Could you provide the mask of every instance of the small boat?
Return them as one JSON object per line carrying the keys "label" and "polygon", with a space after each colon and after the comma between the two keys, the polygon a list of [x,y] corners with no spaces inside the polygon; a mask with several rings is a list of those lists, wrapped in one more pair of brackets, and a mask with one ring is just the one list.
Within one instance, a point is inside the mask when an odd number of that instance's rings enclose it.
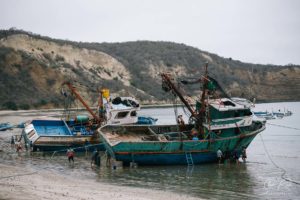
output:
{"label": "small boat", "polygon": [[286,110],[284,114],[284,116],[291,116],[293,114],[292,111]]}
{"label": "small boat", "polygon": [[267,111],[263,112],[265,111],[260,111],[258,112],[253,112],[253,113],[256,117],[265,119],[267,120],[276,119],[276,115],[273,115],[275,114]]}
{"label": "small boat", "polygon": [[[171,77],[170,73],[162,73],[162,88],[180,99],[190,113],[189,123],[187,124],[178,119],[178,125],[105,125],[99,129],[100,136],[109,154],[115,159],[122,162],[127,165],[133,162],[139,165],[189,165],[213,162],[217,161],[217,156],[216,152],[220,149],[224,155],[234,155],[239,158],[243,149],[248,147],[256,135],[265,129],[265,121],[253,119],[253,115],[251,111],[251,107],[246,104],[235,101],[228,97],[220,87],[216,80],[208,76],[206,64],[206,71],[204,76],[198,81],[202,83],[202,90],[201,99],[196,101],[195,108],[188,102],[175,82],[176,79]],[[185,85],[189,81],[184,81]]]}
{"label": "small boat", "polygon": [[293,114],[292,111],[291,111],[284,109],[283,113],[280,109],[276,112],[273,111],[273,115],[274,115],[278,118],[283,118],[284,117],[291,116]]}
{"label": "small boat", "polygon": [[285,113],[281,112],[272,112],[272,113],[276,118],[281,119],[285,116]]}
{"label": "small boat", "polygon": [[[27,144],[31,144],[33,148],[33,151],[54,151],[65,150],[70,147],[75,148],[79,151],[91,150],[88,146],[92,146],[96,148],[103,148],[100,142],[99,138],[95,133],[96,126],[91,126],[88,121],[76,121],[72,120],[70,121],[50,119],[44,120],[32,120],[30,124],[24,127],[22,135],[26,137],[24,137]],[[79,118],[83,116],[77,117]]]}
{"label": "small boat", "polygon": [[[78,115],[75,117],[68,120],[56,119],[39,119],[33,120],[24,127],[22,135],[25,137],[25,142],[33,147],[33,151],[54,151],[67,150],[67,148],[73,148],[77,151],[92,151],[95,147],[99,150],[104,150],[104,147],[98,135],[97,128],[105,124],[136,124],[140,122],[137,113],[141,109],[139,104],[133,97],[118,97],[112,100],[112,102],[109,101],[109,91],[105,88],[100,94],[100,104],[98,107],[98,115],[91,109],[81,97],[70,83],[66,83],[72,92],[81,102],[92,117],[85,115]],[[148,124],[152,124],[156,122],[155,120],[148,119]],[[145,122],[146,118],[142,121]]]}
{"label": "small boat", "polygon": [[9,123],[0,123],[0,131],[6,131],[6,130],[14,128],[14,126]]}

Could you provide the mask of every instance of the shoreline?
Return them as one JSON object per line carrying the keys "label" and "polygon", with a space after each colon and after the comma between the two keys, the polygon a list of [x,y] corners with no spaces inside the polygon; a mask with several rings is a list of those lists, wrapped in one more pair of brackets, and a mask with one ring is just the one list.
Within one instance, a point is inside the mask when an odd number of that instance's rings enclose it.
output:
{"label": "shoreline", "polygon": [[[2,115],[14,113],[14,112],[19,113],[24,113],[43,112],[57,112],[64,111],[64,108],[49,108],[45,109],[38,109],[20,110],[0,110],[0,116]],[[173,104],[147,104],[145,105],[141,105],[141,109],[162,108],[169,108],[173,107]],[[255,103],[256,106],[256,104],[275,103],[293,103],[300,102],[300,101],[278,101],[274,102],[270,101],[272,102],[261,102]],[[79,107],[81,108],[70,108],[67,110],[74,111],[85,111],[87,110],[83,107]],[[176,104],[176,106],[184,106],[184,104]],[[96,109],[96,107],[91,107],[91,109]]]}

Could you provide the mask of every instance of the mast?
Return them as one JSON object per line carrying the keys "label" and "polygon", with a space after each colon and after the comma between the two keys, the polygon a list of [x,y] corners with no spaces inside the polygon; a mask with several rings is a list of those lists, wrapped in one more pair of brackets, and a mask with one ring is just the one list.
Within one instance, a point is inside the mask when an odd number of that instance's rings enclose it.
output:
{"label": "mast", "polygon": [[87,104],[82,98],[70,82],[65,82],[61,85],[67,85],[70,90],[82,104],[93,117],[97,122],[97,123],[101,122],[100,118],[95,114]]}
{"label": "mast", "polygon": [[208,77],[208,72],[207,67],[208,69],[208,63],[206,63],[205,68],[205,74],[203,78],[203,89],[201,97],[201,105],[200,114],[205,112],[205,101],[207,89],[207,85],[209,80]]}
{"label": "mast", "polygon": [[200,132],[201,135],[204,135],[203,123],[205,118],[206,106],[205,98],[206,98],[207,89],[207,85],[209,81],[208,76],[208,62],[206,62],[205,67],[205,74],[202,81],[203,83],[203,89],[200,101],[201,101],[201,107],[197,118]]}

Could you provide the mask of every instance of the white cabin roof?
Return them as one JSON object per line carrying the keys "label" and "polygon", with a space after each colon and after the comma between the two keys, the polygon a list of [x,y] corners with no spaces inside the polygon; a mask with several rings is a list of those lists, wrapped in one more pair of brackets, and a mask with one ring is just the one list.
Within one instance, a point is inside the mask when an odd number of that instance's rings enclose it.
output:
{"label": "white cabin roof", "polygon": [[210,105],[216,109],[220,111],[239,110],[241,110],[247,108],[245,105],[238,104],[230,99],[226,98],[220,98],[218,99],[209,99],[209,105]]}

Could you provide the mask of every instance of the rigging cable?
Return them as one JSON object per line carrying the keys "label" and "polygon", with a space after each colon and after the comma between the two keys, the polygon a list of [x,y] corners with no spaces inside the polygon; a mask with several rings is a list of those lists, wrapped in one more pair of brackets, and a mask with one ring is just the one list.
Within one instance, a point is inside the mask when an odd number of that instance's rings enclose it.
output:
{"label": "rigging cable", "polygon": [[178,110],[177,103],[176,99],[177,101],[177,96],[175,96],[173,100],[173,105],[175,116],[175,120],[177,125],[179,125],[178,120]]}
{"label": "rigging cable", "polygon": [[277,165],[272,159],[267,149],[262,136],[263,135],[259,134],[263,145],[265,151],[269,159],[276,168],[281,170],[283,173],[281,174],[281,178],[286,181],[289,182],[299,185],[300,185],[300,182],[290,179],[286,178],[285,176],[287,172],[286,171],[286,170]]}

